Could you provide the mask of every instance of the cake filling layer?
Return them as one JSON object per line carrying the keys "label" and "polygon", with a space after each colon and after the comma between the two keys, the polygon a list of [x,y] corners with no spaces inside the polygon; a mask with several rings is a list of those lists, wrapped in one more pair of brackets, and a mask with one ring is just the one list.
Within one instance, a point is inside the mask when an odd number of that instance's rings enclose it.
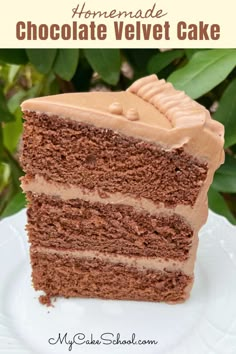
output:
{"label": "cake filling layer", "polygon": [[33,177],[27,175],[21,178],[21,187],[25,193],[30,192],[34,194],[45,194],[51,197],[56,197],[66,201],[72,199],[82,199],[89,202],[94,203],[98,202],[104,204],[119,204],[131,206],[138,212],[146,212],[152,215],[156,215],[161,213],[170,214],[174,213],[181,215],[197,232],[201,225],[206,221],[208,209],[206,197],[204,188],[201,192],[201,194],[195,204],[194,208],[187,205],[177,205],[176,207],[168,208],[164,207],[162,202],[158,205],[146,198],[134,198],[126,194],[119,193],[106,193],[106,196],[102,195],[96,190],[89,190],[75,185],[71,185],[46,181],[43,177],[37,175]]}
{"label": "cake filling layer", "polygon": [[80,258],[69,255],[63,255],[41,252],[31,248],[31,261],[33,268],[33,283],[36,290],[43,290],[48,296],[83,297],[95,297],[109,299],[118,299],[152,301],[183,302],[188,296],[193,282],[193,277],[187,275],[180,271],[171,272],[166,270],[162,271],[156,271],[149,269],[138,270],[136,267],[126,265],[121,263],[113,264],[104,260]]}
{"label": "cake filling layer", "polygon": [[94,251],[67,250],[60,250],[53,248],[47,248],[43,247],[31,246],[32,252],[38,252],[40,253],[57,255],[61,257],[70,257],[91,260],[97,259],[96,260],[108,263],[115,264],[122,264],[130,267],[134,267],[141,271],[145,270],[164,271],[168,271],[173,272],[180,271],[186,274],[191,276],[193,273],[193,266],[195,257],[192,257],[185,261],[173,260],[166,260],[160,257],[151,258],[151,257],[134,256],[119,254],[114,254],[102,252]]}
{"label": "cake filling layer", "polygon": [[22,162],[24,170],[31,176],[40,175],[49,181],[76,185],[91,190],[98,189],[101,195],[108,193],[123,193],[138,198],[145,198],[157,203],[163,202],[167,206],[173,207],[179,204],[193,206],[207,175],[207,164],[198,160],[184,152],[183,148],[166,151],[159,146],[133,137],[127,137],[107,129],[98,128],[81,123],[53,116],[49,117],[44,114],[37,115],[33,112],[26,112],[25,116],[26,120],[24,134],[24,147],[22,155]]}
{"label": "cake filling layer", "polygon": [[188,260],[193,241],[193,232],[191,228],[182,217],[176,214],[167,214],[151,215],[145,212],[138,212],[131,206],[119,204],[104,204],[97,202],[90,202],[78,199],[68,200],[64,201],[58,198],[44,195],[35,195],[30,192],[26,194],[29,201],[28,216],[28,224],[27,228],[29,235],[29,240],[33,246],[52,247],[59,249],[88,250],[135,256],[158,257],[183,261]]}

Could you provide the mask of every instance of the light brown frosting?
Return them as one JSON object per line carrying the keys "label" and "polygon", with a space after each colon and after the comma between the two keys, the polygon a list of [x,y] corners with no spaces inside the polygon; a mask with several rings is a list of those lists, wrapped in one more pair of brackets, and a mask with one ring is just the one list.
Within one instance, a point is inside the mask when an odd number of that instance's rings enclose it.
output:
{"label": "light brown frosting", "polygon": [[151,269],[157,271],[162,271],[166,269],[170,271],[181,271],[188,275],[192,275],[193,271],[194,261],[195,256],[190,258],[186,261],[168,260],[168,261],[158,257],[153,258],[143,257],[125,256],[120,254],[116,254],[106,253],[95,251],[84,251],[78,250],[74,251],[58,250],[53,249],[55,248],[34,247],[33,251],[39,251],[48,254],[69,255],[78,258],[82,258],[91,259],[95,258],[99,260],[115,264],[119,263],[124,264],[130,267],[134,267],[141,271],[147,269]]}
{"label": "light brown frosting", "polygon": [[163,203],[157,204],[150,200],[145,198],[135,198],[129,195],[121,193],[114,193],[110,194],[106,192],[106,198],[101,198],[98,190],[90,190],[83,188],[83,189],[75,185],[66,185],[58,183],[46,181],[42,176],[36,175],[33,179],[29,180],[29,177],[25,178],[21,177],[21,186],[24,192],[32,192],[36,194],[44,193],[45,194],[52,197],[58,197],[63,200],[80,199],[93,203],[98,202],[104,204],[121,204],[131,206],[139,212],[145,212],[155,216],[161,213],[171,214],[175,213],[183,216],[196,232],[200,229],[201,225],[205,223],[208,209],[207,201],[204,202],[198,199],[193,208],[187,205],[178,205],[175,207],[169,208],[165,207]]}
{"label": "light brown frosting", "polygon": [[110,104],[109,108],[109,112],[113,114],[115,114],[122,115],[123,113],[123,109],[122,105],[118,102],[112,102],[114,103]]}
{"label": "light brown frosting", "polygon": [[127,111],[126,116],[126,118],[132,121],[140,120],[139,119],[139,114],[137,110],[138,109],[132,108],[131,108]]}
{"label": "light brown frosting", "polygon": [[[30,99],[23,102],[21,106],[23,111],[33,111],[44,112],[50,115],[55,114],[61,117],[69,118],[74,120],[93,124],[100,127],[111,128],[114,124],[120,126],[126,122],[126,113],[131,108],[137,108],[140,118],[139,123],[147,125],[153,125],[167,129],[171,129],[171,125],[167,118],[152,105],[130,92],[120,91],[122,92],[100,92],[78,93],[69,93],[36,98]],[[131,127],[134,124],[130,123]]]}

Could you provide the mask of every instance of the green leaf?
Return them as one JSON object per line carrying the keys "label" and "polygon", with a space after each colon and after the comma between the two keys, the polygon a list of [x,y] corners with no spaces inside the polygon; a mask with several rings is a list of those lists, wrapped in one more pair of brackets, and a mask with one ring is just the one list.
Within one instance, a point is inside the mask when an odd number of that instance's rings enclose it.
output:
{"label": "green leaf", "polygon": [[84,49],[84,52],[87,59],[89,63],[95,72],[96,72],[101,76],[103,80],[109,84],[114,85],[119,81],[120,71],[121,60],[120,57],[120,50],[118,49]]}
{"label": "green leaf", "polygon": [[93,70],[84,56],[82,51],[80,56],[79,63],[76,72],[71,81],[73,86],[77,92],[85,92],[89,91],[90,87],[90,85],[93,73]]}
{"label": "green leaf", "polygon": [[220,192],[231,193],[236,193],[236,177],[234,176],[229,175],[225,175],[218,173],[216,173],[214,177],[214,180],[212,185],[214,188],[216,190]]}
{"label": "green leaf", "polygon": [[236,219],[230,210],[222,195],[214,189],[211,187],[208,192],[208,200],[210,209],[217,213],[226,217],[232,224],[236,224]]}
{"label": "green leaf", "polygon": [[12,96],[11,96],[7,102],[7,105],[9,110],[13,115],[17,109],[20,105],[24,98],[26,97],[27,93],[27,92],[23,90],[19,90]]}
{"label": "green leaf", "polygon": [[[129,63],[132,68],[133,68],[134,74],[133,80],[135,80],[139,78],[148,74],[147,69],[147,67],[148,63],[155,54],[159,53],[159,49],[149,49],[141,48],[137,49],[135,48],[129,49],[125,48],[127,49],[122,49],[122,54],[126,59]],[[132,75],[132,70],[131,72],[131,77]]]}
{"label": "green leaf", "polygon": [[233,157],[227,154],[226,156],[225,163],[216,171],[212,185],[214,189],[220,192],[231,193],[236,193],[236,159]]}
{"label": "green leaf", "polygon": [[236,79],[234,79],[228,86],[222,96],[220,100],[218,109],[214,115],[214,119],[215,119],[224,124],[225,128],[225,146],[226,148],[236,143]]}
{"label": "green leaf", "polygon": [[191,59],[191,58],[194,54],[203,50],[205,49],[195,49],[189,48],[184,50],[185,52],[185,54],[188,60]]}
{"label": "green leaf", "polygon": [[3,139],[5,147],[9,150],[9,152],[13,153],[15,152],[18,145],[19,139],[21,135],[23,126],[22,119],[22,114],[19,106],[23,99],[27,94],[27,92],[23,90],[20,90],[8,100],[7,104],[9,111],[13,114],[14,112],[15,121],[4,125],[3,128]]}
{"label": "green leaf", "polygon": [[175,60],[180,58],[183,57],[184,53],[184,51],[182,50],[172,50],[170,51],[162,52],[158,53],[152,57],[148,63],[147,69],[150,74],[153,73],[157,73],[159,72],[170,64]]}
{"label": "green leaf", "polygon": [[234,176],[236,177],[236,158],[232,156],[227,153],[226,153],[225,157],[225,161],[223,165],[221,165],[219,169],[217,171],[218,173],[225,174],[229,175]]}
{"label": "green leaf", "polygon": [[20,191],[20,183],[19,179],[23,174],[23,172],[18,162],[5,147],[4,149],[4,160],[7,161],[10,167],[11,171],[11,186],[13,189],[13,191]]}
{"label": "green leaf", "polygon": [[26,49],[27,54],[30,61],[40,73],[45,74],[49,73],[52,68],[54,62],[56,57],[57,51],[57,49]]}
{"label": "green leaf", "polygon": [[79,49],[59,49],[58,52],[55,62],[54,67],[54,71],[58,76],[67,81],[70,81],[74,75],[76,71],[79,60]]}
{"label": "green leaf", "polygon": [[17,65],[25,64],[29,61],[28,60],[25,49],[0,49],[0,60],[9,64],[19,64]]}
{"label": "green leaf", "polygon": [[11,114],[7,106],[6,98],[5,97],[0,87],[0,122],[9,122],[14,121],[15,118],[13,114]]}
{"label": "green leaf", "polygon": [[16,76],[20,69],[20,66],[18,65],[10,65],[8,76],[8,84],[13,84],[14,80],[16,77]]}
{"label": "green leaf", "polygon": [[2,160],[3,154],[3,133],[2,128],[2,124],[0,121],[0,160]]}
{"label": "green leaf", "polygon": [[9,165],[5,163],[0,161],[0,193],[2,192],[3,188],[7,186],[9,180],[10,174],[10,170]]}
{"label": "green leaf", "polygon": [[0,221],[2,217],[1,218],[2,213],[8,202],[11,199],[12,195],[12,190],[11,185],[7,185],[7,187],[6,187],[1,191],[0,198]]}
{"label": "green leaf", "polygon": [[[55,73],[51,71],[48,75],[44,77],[41,83],[40,94],[44,96],[53,95],[51,94],[56,94],[60,93],[60,90],[58,85],[58,81],[56,78]],[[33,95],[32,97],[34,97]]]}
{"label": "green leaf", "polygon": [[3,139],[5,147],[10,151],[8,152],[14,153],[17,149],[20,138],[22,131],[23,128],[22,115],[20,108],[18,108],[16,113],[15,114],[15,121],[4,125],[3,130]]}
{"label": "green leaf", "polygon": [[60,88],[58,82],[58,81],[56,78],[50,82],[49,89],[50,95],[55,95],[60,93]]}
{"label": "green leaf", "polygon": [[27,99],[37,97],[40,93],[40,91],[42,87],[42,82],[37,82],[39,83],[35,83],[34,86],[32,86],[27,92],[26,90],[26,95],[24,99]]}
{"label": "green leaf", "polygon": [[[17,203],[14,202],[14,205],[11,204],[13,199],[15,195],[19,193],[22,194],[22,191],[21,191],[19,178],[23,175],[23,172],[20,167],[18,163],[5,147],[4,148],[3,155],[3,159],[7,162],[8,168],[10,171],[10,175],[8,183],[6,188],[2,191],[0,201],[0,209],[1,217],[7,216],[10,215],[9,213],[12,209],[12,213],[19,211],[15,208],[19,205],[18,201],[21,199],[20,198],[16,200]],[[5,211],[6,207],[8,208],[8,203],[10,203],[9,207],[10,211]]]}
{"label": "green leaf", "polygon": [[186,65],[182,68],[174,72],[170,75],[168,79],[177,89],[185,91],[188,95],[194,99],[198,98],[212,89],[224,80],[228,75],[232,71],[236,64],[236,49],[217,49],[213,50],[206,50],[199,52],[195,53]]}
{"label": "green leaf", "polygon": [[8,203],[3,211],[1,215],[2,218],[5,217],[12,215],[16,213],[22,209],[26,206],[26,202],[25,195],[21,192],[19,192],[13,196]]}

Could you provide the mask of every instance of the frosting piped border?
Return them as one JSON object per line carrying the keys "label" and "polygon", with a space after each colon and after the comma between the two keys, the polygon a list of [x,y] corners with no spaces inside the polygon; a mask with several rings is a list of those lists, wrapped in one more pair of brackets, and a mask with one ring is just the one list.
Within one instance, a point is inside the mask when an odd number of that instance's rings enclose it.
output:
{"label": "frosting piped border", "polygon": [[205,126],[219,136],[220,139],[223,139],[224,133],[224,128],[222,124],[212,119],[208,110],[203,106],[193,100],[182,91],[176,90],[170,82],[167,82],[163,79],[159,80],[156,75],[150,75],[134,82],[127,90],[127,91],[137,95],[144,100],[151,104],[167,117],[173,127],[178,128],[194,126],[198,126],[202,127]]}

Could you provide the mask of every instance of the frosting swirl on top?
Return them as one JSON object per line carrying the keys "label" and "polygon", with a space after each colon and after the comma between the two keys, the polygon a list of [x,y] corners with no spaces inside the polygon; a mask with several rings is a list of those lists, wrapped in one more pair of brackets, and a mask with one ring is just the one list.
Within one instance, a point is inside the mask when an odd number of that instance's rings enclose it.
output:
{"label": "frosting swirl on top", "polygon": [[204,107],[195,101],[193,100],[182,91],[176,90],[171,83],[167,82],[163,79],[159,80],[156,75],[150,75],[134,82],[127,90],[127,91],[137,95],[157,108],[170,122],[172,126],[176,128],[196,126],[197,127],[207,127],[221,138],[223,138],[224,132],[224,127],[219,122],[212,120],[209,111]]}

